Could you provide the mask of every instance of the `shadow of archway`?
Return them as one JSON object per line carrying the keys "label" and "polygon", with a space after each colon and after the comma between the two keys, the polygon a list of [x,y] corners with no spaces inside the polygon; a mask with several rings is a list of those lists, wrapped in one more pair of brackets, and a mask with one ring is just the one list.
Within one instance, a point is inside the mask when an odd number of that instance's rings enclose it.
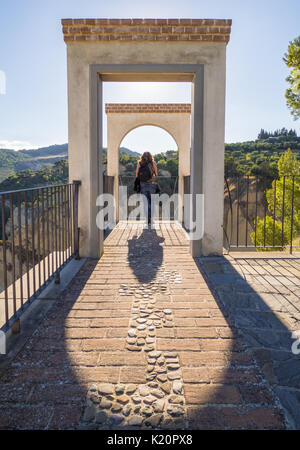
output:
{"label": "shadow of archway", "polygon": [[[251,260],[256,263],[257,283],[251,283],[238,268],[239,262],[233,258],[219,257],[195,258],[199,270],[206,280],[220,312],[222,319],[226,321],[227,327],[217,327],[219,343],[207,347],[211,363],[208,358],[200,359],[195,357],[194,362],[186,365],[194,370],[200,384],[195,388],[195,379],[187,371],[184,377],[186,398],[190,405],[188,414],[191,429],[280,429],[285,428],[300,429],[300,397],[299,393],[300,383],[300,355],[293,353],[291,349],[293,342],[292,331],[299,329],[299,315],[288,314],[283,301],[279,304],[274,295],[275,289],[271,279],[276,284],[274,273],[275,258],[266,259],[267,269],[263,269],[259,257]],[[207,376],[203,376],[204,363],[209,368]],[[263,282],[263,277],[268,279],[270,293]],[[245,263],[245,272],[253,275],[253,271],[248,271]],[[283,297],[290,295],[285,288]],[[293,257],[290,261],[296,262]]]}
{"label": "shadow of archway", "polygon": [[[73,328],[76,314],[74,308],[85,284],[90,279],[97,264],[98,260],[88,260],[59,299],[53,302],[53,306],[47,313],[37,328],[8,368],[0,378],[0,429],[73,429],[79,423],[83,413],[88,387],[88,382],[78,376],[77,368],[82,364],[89,364],[87,359],[85,363],[78,353],[83,337],[88,336],[85,331],[86,319],[84,319]],[[75,359],[69,356],[75,354]]]}

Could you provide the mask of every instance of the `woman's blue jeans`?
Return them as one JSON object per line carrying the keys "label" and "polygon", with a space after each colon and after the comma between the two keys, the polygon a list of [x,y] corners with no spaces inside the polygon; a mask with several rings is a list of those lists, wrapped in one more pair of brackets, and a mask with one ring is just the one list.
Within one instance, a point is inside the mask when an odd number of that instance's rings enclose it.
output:
{"label": "woman's blue jeans", "polygon": [[154,183],[141,182],[141,194],[145,195],[146,199],[144,203],[145,216],[147,217],[147,212],[148,214],[148,221],[152,219],[153,213],[153,206],[151,200],[151,194],[155,194],[156,192],[156,184]]}

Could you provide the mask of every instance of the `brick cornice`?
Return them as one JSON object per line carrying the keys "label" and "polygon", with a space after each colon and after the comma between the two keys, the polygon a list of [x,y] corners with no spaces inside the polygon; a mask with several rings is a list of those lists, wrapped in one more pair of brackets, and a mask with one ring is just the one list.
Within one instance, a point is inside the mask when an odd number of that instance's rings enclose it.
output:
{"label": "brick cornice", "polygon": [[149,104],[151,103],[143,104],[128,104],[110,103],[106,103],[105,108],[106,114],[117,113],[186,113],[191,114],[191,104]]}
{"label": "brick cornice", "polygon": [[63,32],[65,42],[117,41],[194,41],[229,42],[232,21],[228,19],[128,19],[62,19]]}

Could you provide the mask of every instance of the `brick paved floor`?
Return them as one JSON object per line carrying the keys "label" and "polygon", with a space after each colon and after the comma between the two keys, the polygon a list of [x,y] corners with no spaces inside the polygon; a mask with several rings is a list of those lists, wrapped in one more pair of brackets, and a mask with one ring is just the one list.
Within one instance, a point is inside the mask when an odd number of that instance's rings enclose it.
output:
{"label": "brick paved floor", "polygon": [[130,225],[126,229],[116,228],[107,239],[104,254],[100,261],[88,260],[71,284],[0,379],[0,428],[19,429],[137,429],[141,428],[180,429],[286,429],[286,422],[279,404],[264,374],[251,353],[244,345],[246,341],[221,301],[206,280],[206,274],[189,254],[188,243],[182,230],[162,225],[156,230],[143,230],[141,226]]}

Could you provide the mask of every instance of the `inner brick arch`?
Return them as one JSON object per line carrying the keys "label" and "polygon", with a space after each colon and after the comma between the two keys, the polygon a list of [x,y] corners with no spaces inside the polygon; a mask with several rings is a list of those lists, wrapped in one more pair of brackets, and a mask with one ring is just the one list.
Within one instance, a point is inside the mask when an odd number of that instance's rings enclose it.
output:
{"label": "inner brick arch", "polygon": [[154,127],[159,128],[169,134],[173,139],[178,149],[178,143],[175,136],[173,136],[171,132],[166,128],[164,128],[161,124],[152,122],[147,122],[143,121],[142,123],[136,125],[127,131],[121,139],[119,143],[119,147],[121,147],[121,144],[128,134],[137,129],[146,126],[150,126]]}
{"label": "inner brick arch", "polygon": [[[121,143],[126,135],[131,131],[139,127],[149,125],[158,127],[169,133],[173,138],[177,146],[179,156],[178,177],[178,188],[179,194],[183,197],[183,177],[190,174],[190,157],[191,135],[191,104],[107,104],[105,109],[107,116],[107,174],[114,177],[114,193],[116,200],[118,199],[119,177],[119,150]],[[117,202],[117,211],[118,209],[118,200]]]}

